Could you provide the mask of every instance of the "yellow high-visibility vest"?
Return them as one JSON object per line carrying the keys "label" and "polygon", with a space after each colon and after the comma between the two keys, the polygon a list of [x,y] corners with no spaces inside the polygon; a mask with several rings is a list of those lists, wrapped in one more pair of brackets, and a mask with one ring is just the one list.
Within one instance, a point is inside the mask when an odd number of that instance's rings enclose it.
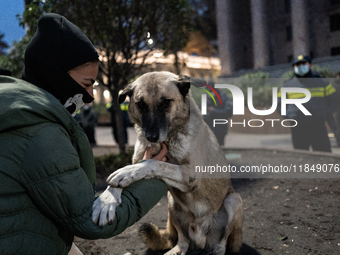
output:
{"label": "yellow high-visibility vest", "polygon": [[[129,104],[127,103],[124,103],[120,104],[120,109],[123,111],[128,111],[128,108]],[[110,103],[108,103],[106,104],[106,108],[109,109],[112,105],[111,101]]]}
{"label": "yellow high-visibility vest", "polygon": [[[305,89],[309,90],[311,94],[311,97],[324,97],[332,95],[336,91],[332,84],[330,84],[325,87],[306,88]],[[297,92],[288,92],[287,94],[289,99],[294,99],[303,98],[307,96],[303,93]],[[281,98],[281,88],[278,94],[278,97]]]}

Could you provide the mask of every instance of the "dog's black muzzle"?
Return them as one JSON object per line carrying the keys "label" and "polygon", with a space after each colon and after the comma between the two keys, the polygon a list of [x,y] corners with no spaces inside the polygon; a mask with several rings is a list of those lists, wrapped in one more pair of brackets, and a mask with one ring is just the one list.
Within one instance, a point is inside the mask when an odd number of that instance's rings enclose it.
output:
{"label": "dog's black muzzle", "polygon": [[157,132],[146,132],[145,134],[145,138],[150,142],[157,142],[159,138],[159,133]]}

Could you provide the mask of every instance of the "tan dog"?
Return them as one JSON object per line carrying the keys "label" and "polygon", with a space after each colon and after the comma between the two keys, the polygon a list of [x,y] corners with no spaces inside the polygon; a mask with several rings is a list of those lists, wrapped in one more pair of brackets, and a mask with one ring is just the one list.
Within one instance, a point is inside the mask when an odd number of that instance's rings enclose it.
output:
{"label": "tan dog", "polygon": [[[224,255],[227,249],[233,252],[238,252],[242,243],[243,206],[241,198],[233,189],[228,175],[224,178],[199,178],[190,169],[190,164],[198,166],[207,165],[214,165],[227,166],[228,164],[222,151],[215,137],[203,120],[199,110],[190,94],[190,77],[164,72],[151,72],[143,75],[125,89],[118,99],[121,104],[128,95],[130,98],[129,115],[135,126],[137,137],[133,159],[134,164],[142,158],[147,145],[151,143],[156,153],[160,148],[159,143],[163,142],[168,146],[167,162],[151,160],[138,164],[125,167],[113,173],[108,179],[109,186],[118,187],[125,187],[133,182],[143,178],[160,178],[169,186],[168,200],[169,212],[167,229],[161,231],[154,224],[144,224],[140,230],[140,235],[149,248],[153,250],[159,250],[172,249],[165,254],[184,254],[189,250],[203,250],[204,254]],[[191,80],[193,84],[198,80]]]}

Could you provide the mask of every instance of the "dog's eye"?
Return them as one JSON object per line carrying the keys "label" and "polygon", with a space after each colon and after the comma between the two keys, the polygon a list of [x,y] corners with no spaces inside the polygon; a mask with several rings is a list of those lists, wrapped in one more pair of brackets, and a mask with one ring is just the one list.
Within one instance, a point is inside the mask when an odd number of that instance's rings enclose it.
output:
{"label": "dog's eye", "polygon": [[137,107],[141,110],[145,110],[147,107],[146,103],[142,100],[141,100],[136,103]]}
{"label": "dog's eye", "polygon": [[168,108],[169,107],[172,100],[170,99],[163,99],[161,103],[159,104],[159,108],[162,110],[164,110]]}

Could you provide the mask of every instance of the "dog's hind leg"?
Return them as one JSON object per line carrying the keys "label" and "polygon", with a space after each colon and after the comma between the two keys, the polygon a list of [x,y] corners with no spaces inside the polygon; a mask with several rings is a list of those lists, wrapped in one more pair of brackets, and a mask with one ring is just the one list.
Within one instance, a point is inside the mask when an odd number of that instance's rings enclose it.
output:
{"label": "dog's hind leg", "polygon": [[[177,237],[177,232],[171,222],[171,218],[168,218],[168,223],[166,229],[160,229],[155,225],[151,223],[145,223],[141,226],[139,230],[139,234],[143,241],[147,246],[150,249],[154,251],[172,249],[165,254],[168,255],[181,255],[185,253],[189,246],[189,241],[180,233]],[[177,243],[175,247],[174,246],[177,240]]]}
{"label": "dog's hind leg", "polygon": [[[217,228],[216,227],[216,224],[226,226],[223,231],[223,237],[219,241],[208,248],[206,255],[225,255],[226,251],[238,253],[242,243],[242,235],[243,213],[243,207],[241,198],[238,193],[232,193],[227,196],[224,200],[222,207],[220,211],[219,219],[216,220],[215,225],[212,225],[212,228]],[[218,233],[216,229],[215,229],[215,233]]]}
{"label": "dog's hind leg", "polygon": [[171,249],[173,247],[173,243],[170,238],[169,233],[167,229],[160,229],[155,225],[152,223],[144,223],[139,229],[139,234],[143,241],[147,246],[150,249],[154,251]]}
{"label": "dog's hind leg", "polygon": [[164,254],[165,255],[185,255],[189,247],[190,241],[182,232],[179,232],[178,235],[178,241],[175,247],[173,248],[169,251]]}
{"label": "dog's hind leg", "polygon": [[144,223],[139,229],[139,234],[143,241],[147,246],[149,248],[154,251],[159,250],[165,250],[173,248],[176,243],[178,239],[176,230],[173,224],[172,219],[170,213],[170,207],[173,206],[173,199],[170,192],[168,192],[168,208],[169,206],[167,225],[166,229],[160,229],[155,225],[151,223]]}
{"label": "dog's hind leg", "polygon": [[239,250],[242,244],[242,237],[243,215],[243,205],[242,200],[239,194],[237,193],[233,193],[229,195],[228,195],[226,199],[224,201],[224,206],[227,212],[228,216],[228,225],[227,225],[225,238],[227,238],[227,250],[230,252],[235,252],[235,253],[239,252]]}
{"label": "dog's hind leg", "polygon": [[168,224],[167,228],[169,229],[169,233],[173,235],[176,234],[177,244],[171,250],[164,254],[167,255],[185,255],[188,249],[190,244],[190,240],[189,239],[183,232],[182,228],[181,228],[183,223],[179,222],[180,221],[184,218],[181,211],[176,210],[176,207],[174,203],[174,200],[170,192],[168,192],[168,201],[169,211],[168,220]]}

